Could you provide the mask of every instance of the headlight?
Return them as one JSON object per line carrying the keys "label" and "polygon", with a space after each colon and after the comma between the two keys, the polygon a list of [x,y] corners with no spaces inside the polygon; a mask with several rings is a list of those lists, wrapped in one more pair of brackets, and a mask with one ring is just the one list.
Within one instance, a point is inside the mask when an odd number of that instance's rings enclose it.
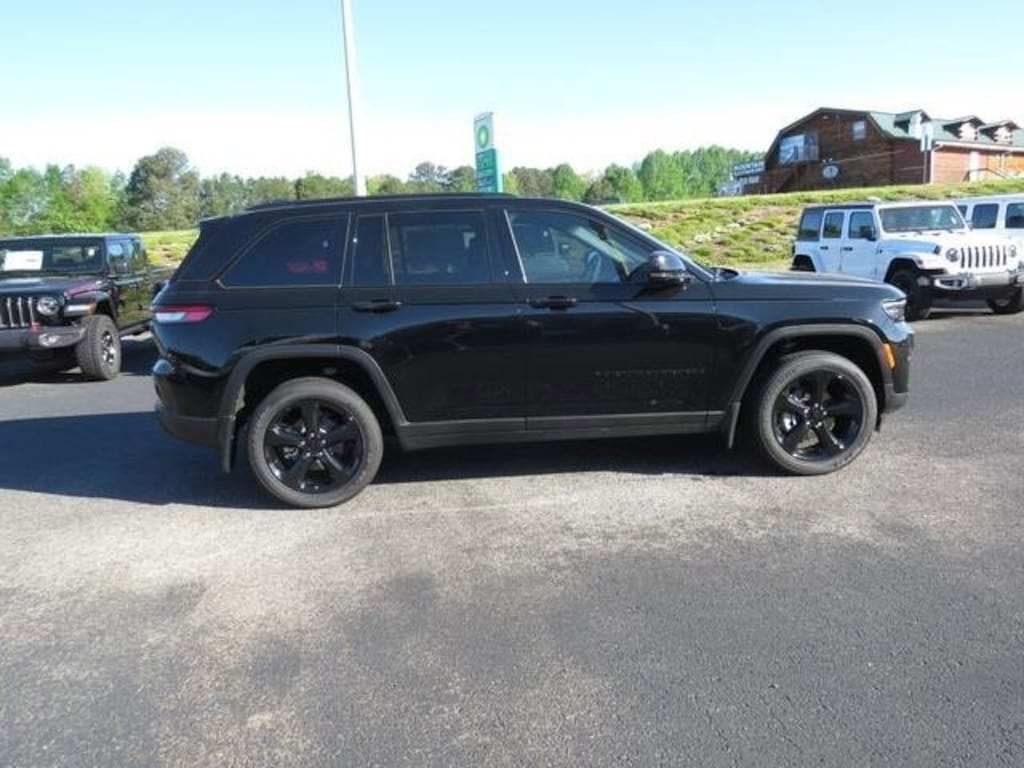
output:
{"label": "headlight", "polygon": [[905,319],[905,310],[907,301],[904,297],[897,299],[887,299],[882,301],[882,305],[883,309],[888,316],[895,321],[901,321]]}
{"label": "headlight", "polygon": [[951,262],[958,262],[960,259],[960,254],[958,249],[954,248],[949,248],[946,252],[946,258]]}
{"label": "headlight", "polygon": [[40,315],[47,317],[51,317],[57,314],[60,309],[61,303],[56,297],[50,296],[42,296],[36,300],[36,309]]}

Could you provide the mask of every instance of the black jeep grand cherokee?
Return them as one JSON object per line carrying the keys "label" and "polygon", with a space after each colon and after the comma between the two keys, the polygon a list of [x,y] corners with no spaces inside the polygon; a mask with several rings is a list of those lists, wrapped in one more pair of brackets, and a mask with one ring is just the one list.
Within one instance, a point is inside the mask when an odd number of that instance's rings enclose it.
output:
{"label": "black jeep grand cherokee", "polygon": [[494,195],[450,195],[311,201],[274,204],[203,222],[198,241],[155,302],[154,332],[160,356],[154,368],[160,421],[176,437],[217,447],[224,470],[231,470],[238,440],[245,435],[251,469],[262,486],[283,502],[308,507],[340,504],[360,492],[378,472],[386,434],[408,449],[470,443],[717,432],[731,445],[741,416],[762,456],[783,472],[823,474],[849,463],[864,449],[882,414],[905,403],[913,333],[903,319],[904,295],[885,283],[809,274],[747,274],[701,266],[609,214],[580,204]]}

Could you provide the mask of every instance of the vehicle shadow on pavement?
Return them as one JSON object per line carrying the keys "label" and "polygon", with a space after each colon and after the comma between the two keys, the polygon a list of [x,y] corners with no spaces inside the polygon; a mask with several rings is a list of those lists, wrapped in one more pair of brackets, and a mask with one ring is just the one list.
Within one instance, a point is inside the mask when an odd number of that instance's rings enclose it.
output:
{"label": "vehicle shadow on pavement", "polygon": [[[43,361],[21,360],[6,360],[0,363],[0,387],[30,382],[41,383],[62,383],[72,384],[85,382],[75,363],[73,353],[69,352],[63,359],[57,357]],[[127,338],[122,341],[122,376],[149,376],[156,357],[155,345],[148,334],[138,338]]]}
{"label": "vehicle shadow on pavement", "polygon": [[[151,412],[137,412],[0,421],[0,444],[6,447],[4,460],[0,464],[0,489],[89,498],[107,498],[145,504],[193,504],[199,506],[277,509],[283,506],[259,490],[247,467],[243,450],[231,475],[221,473],[215,451],[178,442],[165,435]],[[713,437],[656,437],[508,446],[478,446],[405,453],[390,446],[375,484],[387,484],[587,472],[615,472],[651,475],[757,475],[766,471],[742,451],[728,451]]]}
{"label": "vehicle shadow on pavement", "polygon": [[257,489],[246,471],[237,471],[229,475],[221,473],[215,451],[182,443],[165,435],[152,412],[135,412],[0,421],[0,445],[4,445],[4,457],[0,464],[0,489],[35,492],[73,497],[109,498],[144,504],[193,504],[201,506],[270,508],[276,505]]}
{"label": "vehicle shadow on pavement", "polygon": [[754,476],[768,474],[767,470],[744,450],[726,450],[722,439],[715,436],[665,436],[638,438],[620,438],[510,445],[465,446],[405,453],[393,449],[387,452],[375,483],[380,484],[497,477],[509,477],[583,472],[609,472],[654,475]]}

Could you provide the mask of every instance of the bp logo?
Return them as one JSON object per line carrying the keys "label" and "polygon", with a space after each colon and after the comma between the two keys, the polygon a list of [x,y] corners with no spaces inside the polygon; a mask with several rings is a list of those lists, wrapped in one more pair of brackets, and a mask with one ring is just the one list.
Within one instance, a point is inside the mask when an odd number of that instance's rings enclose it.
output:
{"label": "bp logo", "polygon": [[491,138],[489,126],[485,123],[478,125],[476,132],[476,138],[477,148],[481,150],[487,148],[490,143]]}

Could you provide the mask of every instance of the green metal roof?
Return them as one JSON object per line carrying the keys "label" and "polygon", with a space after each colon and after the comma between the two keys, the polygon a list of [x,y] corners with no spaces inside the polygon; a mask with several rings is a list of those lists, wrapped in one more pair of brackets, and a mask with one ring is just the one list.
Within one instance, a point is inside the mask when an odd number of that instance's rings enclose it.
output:
{"label": "green metal roof", "polygon": [[[977,116],[971,115],[955,118],[931,118],[922,109],[909,112],[893,113],[872,111],[867,113],[883,133],[894,139],[919,139],[911,131],[911,123],[914,115],[920,115],[923,121],[932,123],[934,142],[947,142],[966,143],[996,147],[1004,146],[1024,147],[1024,133],[1014,121],[1009,120],[987,124]],[[971,123],[979,130],[976,138],[970,140],[962,139],[958,133],[960,126],[965,123]],[[1008,144],[997,142],[994,136],[995,130],[1002,125],[1006,125],[1011,131],[1011,140]]]}

